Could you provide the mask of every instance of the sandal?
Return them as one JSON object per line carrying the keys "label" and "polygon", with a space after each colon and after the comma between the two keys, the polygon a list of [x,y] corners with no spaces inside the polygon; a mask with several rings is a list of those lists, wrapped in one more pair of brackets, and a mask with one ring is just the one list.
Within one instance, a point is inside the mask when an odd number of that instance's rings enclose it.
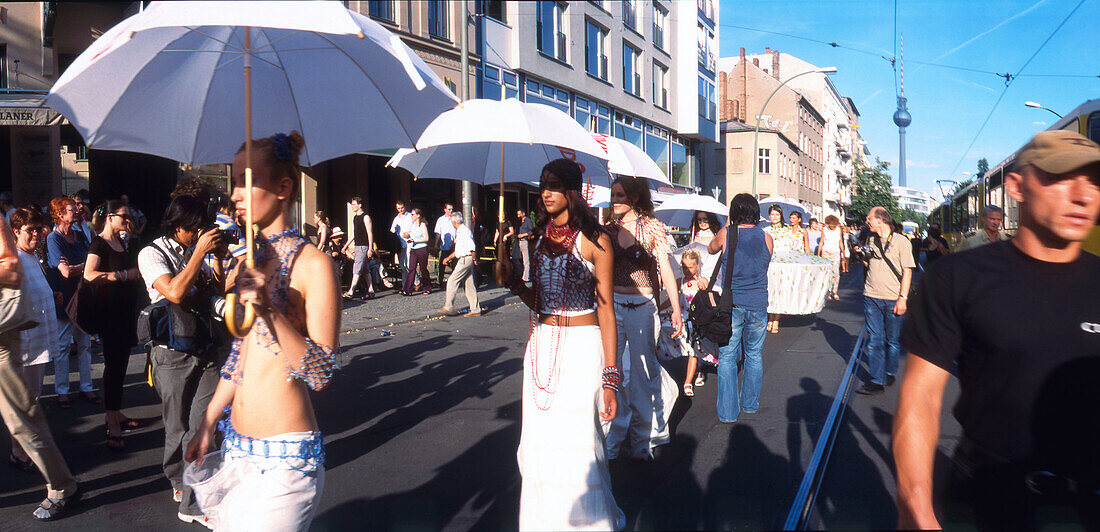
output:
{"label": "sandal", "polygon": [[144,425],[140,422],[130,418],[124,418],[120,422],[120,426],[123,432],[129,432],[140,428]]}
{"label": "sandal", "polygon": [[693,387],[691,383],[685,383],[683,386],[683,392],[686,397],[693,397],[694,395]]}
{"label": "sandal", "polygon": [[76,505],[79,501],[81,493],[79,491],[70,496],[59,500],[52,499],[48,497],[39,504],[32,514],[35,519],[41,521],[49,521],[60,517],[66,514],[70,508]]}
{"label": "sandal", "polygon": [[120,452],[125,451],[125,443],[121,434],[118,436],[112,436],[108,427],[106,438],[106,445],[111,451]]}
{"label": "sandal", "polygon": [[58,399],[59,407],[63,409],[71,409],[72,405],[71,401],[65,396],[60,396]]}
{"label": "sandal", "polygon": [[17,457],[12,453],[10,453],[8,459],[8,467],[21,471],[25,473],[35,473],[38,471],[33,462],[29,459],[24,460]]}
{"label": "sandal", "polygon": [[704,386],[705,382],[702,372],[698,373],[697,374],[694,383],[695,386]]}

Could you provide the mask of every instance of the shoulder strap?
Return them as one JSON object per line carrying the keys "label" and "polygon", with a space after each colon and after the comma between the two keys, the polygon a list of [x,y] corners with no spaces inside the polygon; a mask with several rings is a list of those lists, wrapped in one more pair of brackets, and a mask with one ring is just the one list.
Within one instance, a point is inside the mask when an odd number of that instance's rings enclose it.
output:
{"label": "shoulder strap", "polygon": [[723,290],[719,304],[719,309],[727,311],[733,308],[732,297],[732,273],[735,260],[735,253],[737,245],[739,233],[739,229],[735,223],[729,227],[733,230],[727,232],[727,240],[726,244],[727,254],[726,267],[724,275]]}
{"label": "shoulder strap", "polygon": [[162,255],[170,271],[172,271],[173,276],[179,275],[179,273],[174,262],[169,256],[166,251],[159,246],[155,240],[151,245],[152,248]]}
{"label": "shoulder strap", "polygon": [[900,283],[902,279],[902,275],[889,259],[881,243],[881,237],[876,236],[872,239],[882,255],[884,261],[897,278]]}

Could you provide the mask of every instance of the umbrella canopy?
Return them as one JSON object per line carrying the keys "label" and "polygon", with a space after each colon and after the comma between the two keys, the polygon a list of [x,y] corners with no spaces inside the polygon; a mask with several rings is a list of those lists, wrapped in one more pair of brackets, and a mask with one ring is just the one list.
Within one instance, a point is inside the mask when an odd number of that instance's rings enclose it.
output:
{"label": "umbrella canopy", "polygon": [[809,221],[809,215],[805,208],[795,199],[778,196],[764,199],[759,201],[762,220],[769,220],[768,211],[772,205],[779,205],[783,210],[783,219],[785,223],[789,220],[789,216],[791,212],[799,212],[802,217],[804,223]]}
{"label": "umbrella canopy", "polygon": [[655,217],[669,226],[684,228],[691,227],[696,211],[710,212],[716,214],[723,225],[728,216],[729,208],[711,196],[694,194],[678,194],[670,197],[655,209]]}
{"label": "umbrella canopy", "polygon": [[592,136],[571,117],[557,109],[546,105],[523,103],[513,99],[500,101],[478,99],[464,102],[457,107],[441,114],[429,125],[416,143],[416,150],[401,149],[391,158],[387,165],[405,168],[420,179],[437,178],[463,180],[485,185],[506,182],[538,184],[542,167],[552,160],[563,158],[572,159],[580,165],[586,181],[607,186],[610,180],[605,152]]}
{"label": "umbrella canopy", "polygon": [[[263,137],[298,129],[307,142],[300,159],[306,167],[343,155],[367,150],[412,146],[429,122],[459,100],[421,59],[396,36],[377,23],[334,2],[241,2],[157,2],[106,32],[72,63],[48,94],[45,104],[69,118],[91,148],[148,153],[191,164],[230,163],[246,135],[244,64],[250,64],[252,80],[253,136]],[[244,32],[250,28],[250,53],[245,53]]]}
{"label": "umbrella canopy", "polygon": [[649,179],[660,183],[671,184],[670,180],[653,159],[640,148],[633,144],[622,139],[597,133],[591,135],[596,141],[603,148],[608,160],[608,169],[612,174],[626,175]]}

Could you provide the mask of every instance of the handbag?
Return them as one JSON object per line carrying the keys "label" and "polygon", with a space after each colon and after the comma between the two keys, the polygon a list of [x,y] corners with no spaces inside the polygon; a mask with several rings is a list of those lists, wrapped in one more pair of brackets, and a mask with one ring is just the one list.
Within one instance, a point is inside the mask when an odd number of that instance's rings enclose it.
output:
{"label": "handbag", "polygon": [[20,278],[20,286],[17,288],[5,286],[0,286],[0,333],[6,333],[10,331],[21,331],[36,327],[38,323],[34,318],[29,295],[24,298],[24,292],[29,290],[27,277],[24,273]]}
{"label": "handbag", "polygon": [[732,226],[732,230],[727,230],[726,255],[726,265],[721,295],[714,289],[718,272],[721,267],[721,260],[716,264],[707,289],[697,293],[690,305],[688,318],[692,323],[696,333],[705,338],[716,343],[720,347],[728,344],[732,335],[732,310],[733,306],[731,290],[733,265],[738,233],[736,226]]}
{"label": "handbag", "polygon": [[[165,298],[142,309],[138,315],[136,333],[139,344],[146,345],[157,343],[176,351],[198,356],[203,355],[212,342],[212,328],[208,317],[197,311],[197,305],[190,304],[197,298],[189,297],[180,304],[173,303]],[[165,251],[155,244],[150,246],[162,255],[174,275],[179,275],[172,266],[172,262]]]}
{"label": "handbag", "polygon": [[101,330],[102,310],[96,309],[95,294],[95,286],[81,278],[73,295],[65,307],[64,311],[70,321],[86,334],[92,335],[99,334]]}

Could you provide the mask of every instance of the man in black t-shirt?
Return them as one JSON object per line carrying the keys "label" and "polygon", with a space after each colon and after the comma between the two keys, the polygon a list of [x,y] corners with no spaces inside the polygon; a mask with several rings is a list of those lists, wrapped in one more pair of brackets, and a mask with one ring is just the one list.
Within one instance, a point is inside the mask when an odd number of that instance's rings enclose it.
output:
{"label": "man in black t-shirt", "polygon": [[973,520],[980,530],[1034,529],[1078,521],[1087,529],[1100,529],[1100,417],[1093,391],[1100,379],[1100,258],[1081,251],[1081,243],[1093,229],[1100,212],[1100,146],[1068,130],[1039,132],[1021,151],[1005,184],[1007,193],[1020,204],[1018,233],[1013,239],[946,256],[928,269],[913,299],[901,340],[909,352],[894,428],[899,528],[940,528],[932,503],[932,474],[943,394],[950,372],[957,374],[961,392],[953,411],[964,432],[955,451],[950,479],[938,512],[946,525]]}

